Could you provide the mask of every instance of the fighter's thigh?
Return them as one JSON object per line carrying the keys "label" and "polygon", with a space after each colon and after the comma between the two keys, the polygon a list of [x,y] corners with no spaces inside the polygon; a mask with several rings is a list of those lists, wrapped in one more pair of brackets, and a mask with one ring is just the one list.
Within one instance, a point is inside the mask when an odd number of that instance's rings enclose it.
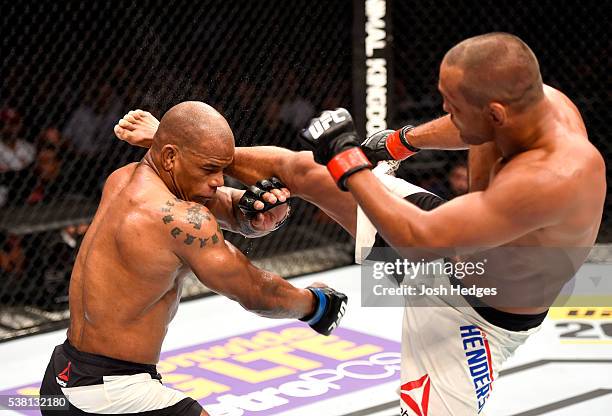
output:
{"label": "fighter's thigh", "polygon": [[[500,354],[496,354],[497,334],[485,331],[473,319],[450,306],[442,306],[431,308],[414,306],[405,308],[403,325],[402,344],[402,382],[401,405],[404,410],[429,407],[429,414],[447,416],[475,416],[483,410],[492,390],[495,377],[494,366],[499,367]],[[403,414],[413,416],[413,412],[408,411]]]}
{"label": "fighter's thigh", "polygon": [[320,208],[354,237],[355,236],[357,216],[357,203],[349,192],[344,192],[339,189],[327,170],[325,166],[317,164],[314,160],[311,152],[298,152],[289,165],[290,175],[292,179],[290,184],[291,192],[313,204]]}

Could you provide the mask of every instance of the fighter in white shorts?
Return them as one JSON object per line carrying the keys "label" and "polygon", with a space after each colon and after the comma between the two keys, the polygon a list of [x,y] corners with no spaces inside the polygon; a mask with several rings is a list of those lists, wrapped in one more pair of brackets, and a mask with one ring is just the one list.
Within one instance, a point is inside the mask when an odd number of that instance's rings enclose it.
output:
{"label": "fighter in white shorts", "polygon": [[[538,330],[547,313],[533,314],[515,314],[501,311],[484,305],[475,298],[428,296],[426,300],[419,298],[418,305],[412,304],[413,297],[407,296],[404,311],[402,338],[402,363],[400,397],[401,415],[472,415],[483,410],[503,363],[529,336]],[[428,212],[446,202],[438,196],[393,175],[387,164],[384,162],[372,171],[390,192]],[[359,206],[357,212],[355,256],[358,265],[369,259],[370,248],[389,247]]]}
{"label": "fighter in white shorts", "polygon": [[[438,87],[448,116],[419,127],[379,132],[362,143],[346,110],[326,112],[312,122],[302,136],[313,150],[315,162],[326,166],[341,190],[349,191],[383,239],[403,257],[409,258],[416,248],[437,253],[487,251],[497,256],[512,253],[495,266],[500,274],[488,274],[486,280],[470,282],[480,287],[503,289],[504,297],[485,297],[486,306],[476,313],[470,309],[440,308],[432,315],[415,308],[407,308],[404,349],[407,358],[403,373],[404,411],[409,414],[425,415],[427,406],[436,415],[461,415],[481,412],[500,364],[537,326],[563,287],[586,258],[597,237],[606,196],[606,170],[602,156],[589,141],[584,123],[575,105],[561,92],[543,84],[537,59],[529,47],[517,37],[504,33],[490,33],[465,40],[448,51],[441,64]],[[410,203],[389,190],[370,169],[379,160],[406,159],[429,142],[431,147],[470,147],[470,168],[481,181],[467,193],[431,210]],[[411,391],[423,387],[422,406],[409,396]],[[432,304],[444,306],[445,298],[431,298]]]}
{"label": "fighter in white shorts", "polygon": [[[233,162],[225,171],[249,186],[263,177],[277,176],[297,196],[317,205],[359,241],[374,241],[375,245],[392,246],[402,256],[407,248],[530,246],[535,247],[589,247],[595,242],[601,220],[606,192],[605,167],[602,157],[588,140],[585,127],[577,109],[561,92],[543,84],[536,56],[520,39],[508,34],[492,33],[463,41],[448,52],[441,66],[439,88],[449,115],[417,127],[378,133],[361,144],[349,113],[342,109],[324,113],[314,120],[302,136],[314,152],[295,152],[275,147],[236,148]],[[474,415],[482,412],[502,363],[542,322],[551,303],[517,307],[478,304],[477,299],[465,298],[465,305],[451,305],[443,297],[434,297],[435,312],[421,308],[406,307],[403,337],[402,412],[407,415]],[[381,179],[369,169],[380,160],[405,159],[423,148],[452,150],[469,148],[470,193],[445,203],[435,196],[398,180]],[[147,148],[158,123],[148,112],[136,111],[126,115],[115,129],[118,138]],[[539,274],[550,265],[545,263],[532,270],[528,267],[511,282],[501,280],[492,282],[521,288],[540,281]],[[554,299],[571,274],[545,284],[546,299]],[[574,264],[578,266],[586,259],[586,254]],[[357,204],[368,219],[357,213]],[[388,189],[391,181],[397,189]]]}

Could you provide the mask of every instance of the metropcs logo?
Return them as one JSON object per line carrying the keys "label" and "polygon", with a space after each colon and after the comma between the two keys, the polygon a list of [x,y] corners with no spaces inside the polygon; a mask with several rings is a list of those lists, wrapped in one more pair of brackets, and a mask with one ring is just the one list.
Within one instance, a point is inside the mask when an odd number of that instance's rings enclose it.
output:
{"label": "metropcs logo", "polygon": [[288,405],[297,399],[308,399],[320,396],[324,397],[331,392],[340,392],[345,388],[344,383],[350,384],[361,381],[364,387],[376,382],[392,380],[399,375],[401,354],[388,352],[371,355],[367,359],[347,361],[333,368],[325,368],[300,374],[294,379],[276,386],[253,391],[247,394],[240,395],[228,394],[217,397],[217,403],[211,404],[205,403],[205,409],[212,415],[235,416],[241,416],[255,412],[264,412]]}
{"label": "metropcs logo", "polygon": [[474,325],[460,326],[460,332],[471,379],[473,383],[475,391],[478,410],[479,414],[484,407],[492,389],[492,384],[494,380],[492,365],[492,358],[486,333]]}
{"label": "metropcs logo", "polygon": [[[158,367],[166,383],[200,401],[211,415],[236,416],[257,416],[270,415],[360,389],[395,380],[399,377],[401,360],[398,343],[339,327],[329,336],[318,335],[309,328],[294,323],[195,346],[163,355]],[[194,378],[186,376],[187,372],[193,374]]]}
{"label": "metropcs logo", "polygon": [[[303,323],[293,322],[287,324],[233,335],[226,338],[209,341],[162,353],[157,369],[162,375],[164,384],[200,402],[212,416],[270,416],[282,413],[287,414],[293,409],[387,383],[394,383],[399,379],[401,366],[400,343],[343,327],[337,328],[331,336],[319,335]],[[0,395],[26,395],[39,394],[40,383],[36,383],[0,391]],[[69,366],[56,375],[58,380],[68,379],[72,370]]]}

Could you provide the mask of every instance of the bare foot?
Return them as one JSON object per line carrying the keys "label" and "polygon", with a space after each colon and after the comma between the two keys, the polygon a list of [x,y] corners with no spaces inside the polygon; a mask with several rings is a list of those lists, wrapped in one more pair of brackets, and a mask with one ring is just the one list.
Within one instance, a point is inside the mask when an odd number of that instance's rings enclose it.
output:
{"label": "bare foot", "polygon": [[114,128],[115,135],[121,140],[128,142],[129,144],[147,148],[151,148],[153,137],[159,125],[159,121],[149,112],[137,109],[129,112],[122,118]]}

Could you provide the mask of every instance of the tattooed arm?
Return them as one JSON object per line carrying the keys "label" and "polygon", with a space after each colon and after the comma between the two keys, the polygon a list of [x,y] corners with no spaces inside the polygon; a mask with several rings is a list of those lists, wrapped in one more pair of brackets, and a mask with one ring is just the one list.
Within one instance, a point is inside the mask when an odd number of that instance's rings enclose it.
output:
{"label": "tattooed arm", "polygon": [[[224,239],[218,223],[207,208],[195,203],[177,202],[171,208],[172,212],[161,216],[164,223],[164,232],[174,252],[184,263],[188,265],[203,284],[214,291],[240,303],[244,308],[259,315],[271,318],[301,318],[314,312],[315,300],[311,291],[294,287],[280,276],[257,268],[238,250]],[[196,211],[199,221],[193,221]]]}
{"label": "tattooed arm", "polygon": [[[185,209],[185,220],[196,230],[201,230],[203,222],[210,221],[211,217],[210,212],[217,218],[220,228],[233,232],[239,233],[251,237],[259,237],[268,233],[264,231],[259,232],[251,226],[246,224],[248,221],[245,215],[237,208],[237,204],[244,191],[226,187],[220,187],[217,191],[215,198],[209,202],[206,206],[196,203],[187,203],[191,205]],[[177,199],[166,202],[167,206],[161,210],[169,214],[173,211],[176,204],[181,205],[188,202]],[[166,215],[163,219],[165,224],[166,222],[174,219],[174,215]]]}

